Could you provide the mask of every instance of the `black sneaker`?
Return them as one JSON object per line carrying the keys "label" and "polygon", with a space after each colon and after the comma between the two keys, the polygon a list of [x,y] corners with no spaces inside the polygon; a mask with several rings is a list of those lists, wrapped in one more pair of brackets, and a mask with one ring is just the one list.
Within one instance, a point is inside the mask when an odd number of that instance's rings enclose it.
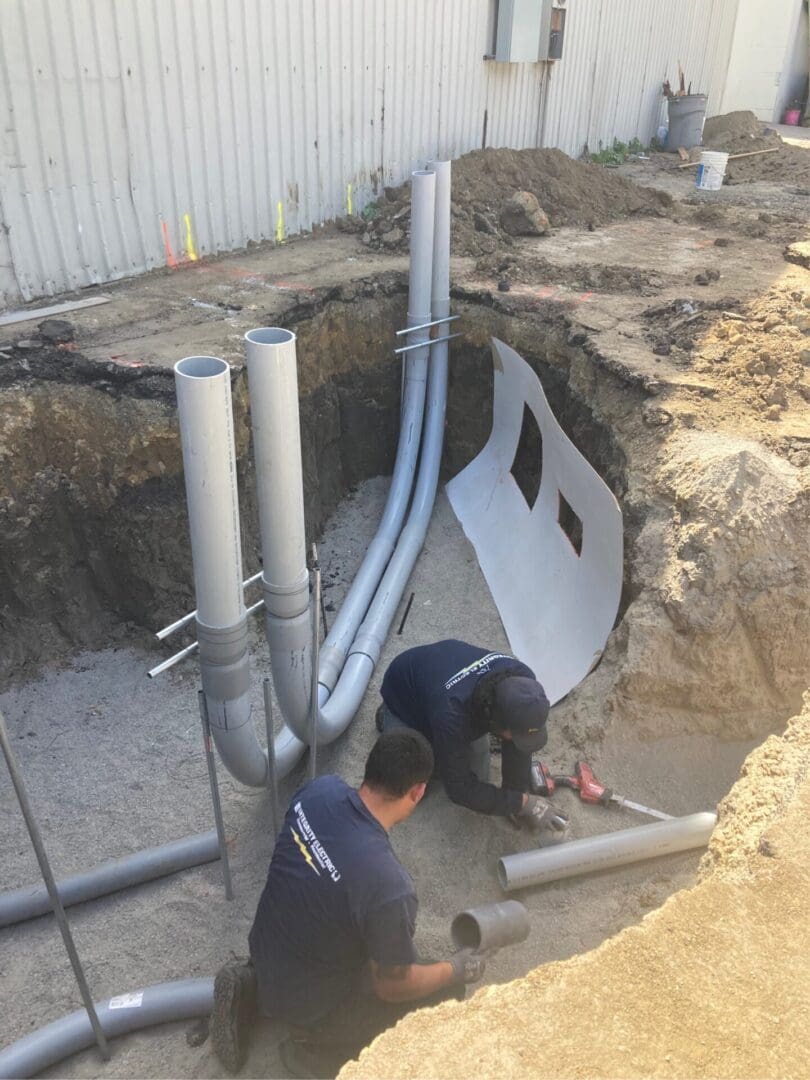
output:
{"label": "black sneaker", "polygon": [[234,960],[223,966],[216,975],[214,985],[214,1004],[211,1020],[211,1034],[213,1047],[220,1062],[229,1073],[234,1074],[240,1070],[246,1061],[251,1030],[256,1013],[256,978],[253,964],[249,961]]}
{"label": "black sneaker", "polygon": [[303,1041],[289,1037],[282,1040],[279,1045],[279,1053],[287,1075],[295,1080],[333,1080],[346,1062],[347,1057],[319,1043]]}

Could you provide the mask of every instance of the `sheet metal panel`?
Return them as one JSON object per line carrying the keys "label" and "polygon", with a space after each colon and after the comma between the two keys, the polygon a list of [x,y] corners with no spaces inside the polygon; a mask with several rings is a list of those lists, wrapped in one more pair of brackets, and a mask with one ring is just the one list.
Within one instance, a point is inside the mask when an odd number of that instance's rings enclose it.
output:
{"label": "sheet metal panel", "polygon": [[563,59],[552,68],[549,80],[543,145],[556,146],[577,157],[587,148],[593,152],[612,145],[614,138],[626,142],[636,136],[647,144],[661,122],[666,122],[666,103],[659,92],[665,78],[676,84],[679,60],[694,92],[708,92],[708,114],[718,111],[727,72],[738,0],[683,0],[676,4],[651,3],[647,0],[569,0]]}
{"label": "sheet metal panel", "polygon": [[358,212],[388,184],[397,184],[427,158],[462,155],[486,146],[557,145],[574,154],[618,138],[648,137],[657,124],[659,83],[679,57],[696,84],[709,86],[714,101],[723,86],[737,0],[687,0],[668,6],[643,0],[569,0],[563,61],[556,64],[498,64],[482,60],[490,46],[491,0],[191,0],[3,0],[0,24],[0,207],[4,229],[0,244],[0,290],[10,302],[70,290],[240,247],[251,241],[284,238],[351,209]]}

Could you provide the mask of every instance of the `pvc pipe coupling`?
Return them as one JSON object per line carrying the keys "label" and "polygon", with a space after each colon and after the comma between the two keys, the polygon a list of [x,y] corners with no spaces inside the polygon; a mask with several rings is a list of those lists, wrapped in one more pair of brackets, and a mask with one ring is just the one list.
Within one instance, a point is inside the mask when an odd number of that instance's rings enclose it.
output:
{"label": "pvc pipe coupling", "polygon": [[530,930],[528,912],[523,904],[513,899],[467,910],[456,915],[451,926],[451,937],[455,946],[460,949],[469,947],[475,952],[482,952],[520,943],[528,938]]}
{"label": "pvc pipe coupling", "polygon": [[[196,619],[200,659],[201,680],[206,697],[212,703],[234,702],[248,694],[250,689],[250,676],[247,619],[246,615],[233,626],[221,628],[207,626]],[[215,708],[209,710],[209,719],[212,726],[228,728],[225,712]],[[248,708],[247,717],[251,714]]]}

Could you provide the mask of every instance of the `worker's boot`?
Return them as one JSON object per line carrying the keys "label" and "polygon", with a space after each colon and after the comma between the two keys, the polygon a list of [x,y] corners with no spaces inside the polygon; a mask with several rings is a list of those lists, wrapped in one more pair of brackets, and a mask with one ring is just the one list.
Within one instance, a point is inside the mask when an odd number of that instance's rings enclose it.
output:
{"label": "worker's boot", "polygon": [[214,982],[214,1004],[211,1021],[211,1034],[213,1047],[220,1062],[229,1073],[236,1074],[246,1062],[250,1036],[256,1013],[256,976],[252,962],[235,959],[219,969]]}
{"label": "worker's boot", "polygon": [[283,1039],[279,1045],[280,1056],[287,1075],[295,1080],[333,1080],[347,1060],[349,1055],[319,1042],[308,1041],[294,1036]]}

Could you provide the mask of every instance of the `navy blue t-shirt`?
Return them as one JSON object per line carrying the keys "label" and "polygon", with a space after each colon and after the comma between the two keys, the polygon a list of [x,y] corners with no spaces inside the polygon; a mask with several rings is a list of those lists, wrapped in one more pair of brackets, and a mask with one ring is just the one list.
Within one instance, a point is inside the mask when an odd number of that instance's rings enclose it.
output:
{"label": "navy blue t-shirt", "polygon": [[508,816],[521,810],[523,793],[529,790],[531,755],[518,750],[511,741],[502,740],[502,789],[481,781],[473,773],[470,766],[469,744],[487,732],[486,724],[474,714],[472,706],[473,691],[479,679],[490,672],[505,672],[534,679],[534,671],[514,657],[495,651],[491,651],[453,639],[408,649],[397,656],[387,669],[381,687],[381,695],[388,708],[403,722],[424,734],[433,746],[437,770],[452,801],[482,813]]}
{"label": "navy blue t-shirt", "polygon": [[313,1024],[358,989],[369,958],[384,966],[406,966],[417,961],[413,941],[418,903],[411,877],[396,858],[385,829],[366,808],[357,791],[335,776],[321,776],[302,787],[294,796],[278,838],[249,939],[250,951],[257,975],[261,1014],[303,1026]]}

